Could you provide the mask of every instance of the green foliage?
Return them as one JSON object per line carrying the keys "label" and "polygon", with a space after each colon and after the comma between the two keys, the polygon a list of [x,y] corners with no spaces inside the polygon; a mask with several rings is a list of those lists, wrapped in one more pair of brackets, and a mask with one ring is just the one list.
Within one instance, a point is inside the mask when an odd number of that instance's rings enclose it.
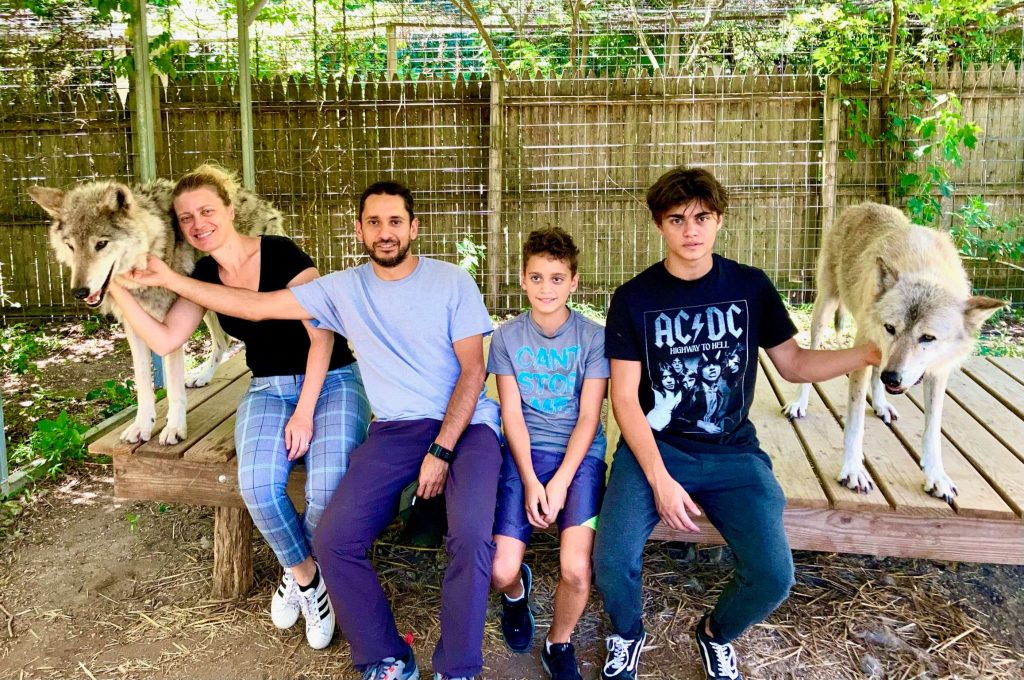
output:
{"label": "green foliage", "polygon": [[86,447],[82,435],[87,429],[86,425],[69,416],[66,411],[62,411],[55,420],[44,419],[37,423],[36,429],[30,436],[28,443],[21,444],[14,448],[10,458],[12,466],[28,463],[38,458],[42,459],[44,472],[51,477],[56,477],[63,469],[65,462],[85,459]]}
{"label": "green foliage", "polygon": [[141,515],[125,511],[125,520],[128,525],[130,533],[136,531]]}
{"label": "green foliage", "polygon": [[1022,235],[1022,218],[1000,221],[995,220],[990,214],[989,205],[979,196],[973,196],[953,214],[954,222],[950,230],[955,243],[961,254],[966,256],[986,258],[991,261],[998,259],[1018,261],[1024,260],[1024,235]]}
{"label": "green foliage", "polygon": [[81,321],[81,328],[82,332],[85,337],[93,337],[110,324],[105,317],[95,314],[91,314]]}
{"label": "green foliage", "polygon": [[569,308],[587,318],[604,323],[606,316],[606,310],[593,305],[587,302],[580,302],[570,301],[566,303]]}
{"label": "green foliage", "polygon": [[122,383],[115,380],[106,380],[101,387],[90,390],[86,395],[86,400],[93,401],[98,400],[108,402],[101,413],[105,417],[109,417],[127,408],[134,406],[136,402],[134,384],[133,380],[129,379]]}
{"label": "green foliage", "polygon": [[458,265],[472,276],[475,276],[485,257],[486,246],[484,245],[475,243],[471,237],[467,236],[455,244],[459,260]]}
{"label": "green foliage", "polygon": [[34,360],[42,355],[51,344],[43,333],[30,327],[23,323],[16,323],[0,330],[0,367],[11,373],[20,375],[35,369]]}

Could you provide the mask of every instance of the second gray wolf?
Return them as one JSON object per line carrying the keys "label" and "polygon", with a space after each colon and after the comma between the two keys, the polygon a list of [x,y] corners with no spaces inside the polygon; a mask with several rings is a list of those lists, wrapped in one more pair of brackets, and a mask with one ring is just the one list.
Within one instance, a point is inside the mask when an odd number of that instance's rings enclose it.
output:
{"label": "second gray wolf", "polygon": [[[49,242],[58,260],[71,270],[71,293],[88,306],[121,319],[117,305],[105,295],[110,281],[136,267],[145,268],[147,255],[151,253],[162,259],[176,272],[190,274],[197,258],[197,251],[183,239],[177,227],[172,208],[173,183],[163,178],[150,183],[132,186],[112,181],[85,182],[68,190],[34,186],[27,192],[54,220],[49,230]],[[126,323],[125,332],[131,349],[139,409],[134,420],[120,435],[123,442],[149,441],[155,422],[155,397],[152,384],[150,350]],[[161,444],[175,444],[186,437],[184,352],[179,350],[165,357],[168,405],[167,424],[158,437]],[[251,193],[242,191],[236,201],[236,217],[239,231],[251,235],[284,233],[282,215],[270,203]],[[214,313],[204,316],[213,341],[212,353],[187,379],[189,387],[208,384],[229,343]],[[146,288],[121,279],[150,315],[162,320],[177,296],[164,288]]]}
{"label": "second gray wolf", "polygon": [[[925,474],[924,491],[949,502],[958,491],[944,470],[941,458],[941,417],[944,393],[950,372],[971,353],[982,324],[1006,303],[989,297],[971,295],[971,285],[949,234],[912,224],[902,212],[893,207],[867,202],[846,209],[823,239],[817,274],[818,289],[811,321],[811,349],[818,349],[827,321],[848,311],[856,322],[856,344],[872,341],[881,349],[881,367],[872,369],[871,387],[872,407],[888,425],[899,416],[885,395],[902,393],[923,380],[926,425],[923,437],[921,465]],[[837,480],[851,489],[866,492],[873,486],[864,464],[863,443],[864,417],[868,381],[866,368],[850,374],[844,448],[844,464]],[[791,419],[805,416],[811,384],[802,385],[799,397],[782,410]]]}

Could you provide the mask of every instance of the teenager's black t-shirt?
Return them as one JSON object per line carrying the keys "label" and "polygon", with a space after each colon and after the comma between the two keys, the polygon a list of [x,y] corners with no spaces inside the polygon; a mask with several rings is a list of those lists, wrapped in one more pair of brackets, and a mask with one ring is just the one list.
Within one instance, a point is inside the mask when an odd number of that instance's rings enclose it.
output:
{"label": "teenager's black t-shirt", "polygon": [[712,269],[698,280],[686,281],[671,275],[661,261],[616,289],[608,312],[605,348],[607,358],[640,361],[642,370],[638,399],[656,438],[680,450],[691,452],[757,451],[759,447],[755,429],[748,416],[754,392],[759,347],[771,348],[787,340],[797,332],[774,286],[763,271],[714,254]]}
{"label": "teenager's black t-shirt", "polygon": [[[299,320],[267,320],[255,322],[217,313],[224,331],[245,343],[247,364],[254,377],[261,377],[305,374],[310,341],[306,328]],[[261,237],[261,259],[258,292],[266,292],[284,289],[295,276],[314,265],[313,260],[291,240],[281,236],[266,235]],[[336,333],[328,371],[344,366],[356,361],[346,339]],[[197,261],[192,277],[203,282],[221,284],[218,264],[211,256],[205,256]]]}

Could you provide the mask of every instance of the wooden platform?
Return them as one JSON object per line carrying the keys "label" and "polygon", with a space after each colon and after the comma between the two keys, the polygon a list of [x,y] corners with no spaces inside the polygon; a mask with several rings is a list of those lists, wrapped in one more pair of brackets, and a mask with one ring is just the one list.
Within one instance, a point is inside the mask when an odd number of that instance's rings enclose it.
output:
{"label": "wooden platform", "polygon": [[[950,380],[944,412],[943,451],[946,468],[961,493],[952,506],[922,492],[923,477],[918,465],[924,421],[920,386],[904,396],[890,398],[901,416],[891,429],[873,415],[866,420],[865,444],[868,468],[877,486],[871,494],[861,495],[841,487],[835,480],[841,466],[846,378],[819,385],[812,393],[808,417],[791,424],[780,412],[781,405],[796,394],[798,388],[781,380],[763,356],[751,416],[787,497],[786,529],[794,549],[1024,565],[1024,359],[972,357]],[[141,445],[124,445],[115,431],[90,445],[90,452],[113,455],[115,492],[118,497],[217,507],[215,546],[215,593],[224,596],[244,594],[252,580],[246,541],[252,527],[238,491],[233,439],[235,409],[250,380],[240,354],[221,366],[212,384],[188,392],[188,440],[169,448],[152,442]],[[659,525],[653,538],[716,543],[722,538],[704,521],[700,535],[678,533]],[[301,502],[302,475],[294,475],[288,489]],[[619,440],[615,421],[607,423],[609,443]],[[166,413],[166,402],[158,403],[158,418]],[[153,434],[164,426],[160,419]]]}

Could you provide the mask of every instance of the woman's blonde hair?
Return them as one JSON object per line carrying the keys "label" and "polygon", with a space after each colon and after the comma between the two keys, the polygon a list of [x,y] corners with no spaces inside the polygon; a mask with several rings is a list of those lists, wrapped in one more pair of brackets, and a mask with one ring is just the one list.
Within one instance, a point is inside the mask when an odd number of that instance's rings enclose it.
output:
{"label": "woman's blonde hair", "polygon": [[180,178],[176,184],[172,193],[172,200],[184,193],[205,187],[209,187],[214,190],[226,206],[232,205],[239,189],[239,183],[236,174],[218,165],[206,162]]}

